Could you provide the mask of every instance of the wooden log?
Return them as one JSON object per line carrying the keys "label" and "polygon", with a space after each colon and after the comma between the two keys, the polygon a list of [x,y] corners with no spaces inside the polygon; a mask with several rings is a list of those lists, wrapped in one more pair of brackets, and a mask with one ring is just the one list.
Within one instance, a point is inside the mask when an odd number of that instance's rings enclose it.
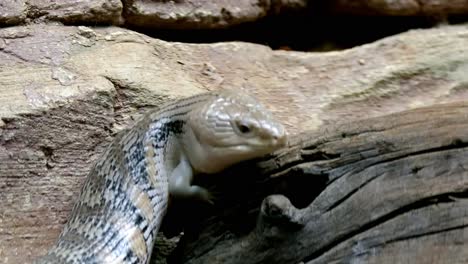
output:
{"label": "wooden log", "polygon": [[[468,103],[452,103],[413,110],[382,117],[325,127],[319,131],[306,133],[296,137],[288,148],[257,164],[255,171],[251,169],[252,163],[240,165],[227,172],[218,191],[224,195],[216,202],[216,208],[207,209],[203,221],[186,231],[179,248],[174,255],[181,257],[183,263],[409,263],[467,263],[468,251],[465,247],[468,240],[468,114]],[[193,222],[193,216],[186,222]]]}

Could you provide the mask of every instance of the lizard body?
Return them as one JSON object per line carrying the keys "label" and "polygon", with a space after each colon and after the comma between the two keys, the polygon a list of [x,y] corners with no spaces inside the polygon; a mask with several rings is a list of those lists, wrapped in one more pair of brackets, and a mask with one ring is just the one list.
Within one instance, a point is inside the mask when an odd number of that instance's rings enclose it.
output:
{"label": "lizard body", "polygon": [[102,263],[128,264],[133,263],[144,264],[149,263],[154,241],[166,211],[170,196],[211,201],[210,193],[204,188],[191,184],[193,176],[199,173],[216,173],[238,162],[267,154],[285,145],[286,141],[286,133],[282,125],[272,117],[271,113],[251,96],[227,90],[214,91],[175,101],[147,114],[131,128],[120,132],[97,161],[87,177],[69,218],[55,245],[37,263],[97,264]]}

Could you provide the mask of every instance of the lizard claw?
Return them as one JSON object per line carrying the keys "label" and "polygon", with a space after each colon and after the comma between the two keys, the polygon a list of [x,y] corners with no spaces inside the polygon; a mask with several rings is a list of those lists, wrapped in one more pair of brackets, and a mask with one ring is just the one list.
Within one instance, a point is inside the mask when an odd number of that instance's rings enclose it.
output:
{"label": "lizard claw", "polygon": [[204,190],[204,192],[201,198],[202,198],[203,201],[209,203],[210,205],[214,205],[214,201],[216,198],[214,192],[210,191],[206,189],[202,189]]}
{"label": "lizard claw", "polygon": [[215,196],[214,196],[213,192],[212,192],[205,188],[198,186],[194,185],[196,186],[191,186],[192,193],[200,200],[201,200],[204,202],[206,202],[212,205],[214,205]]}

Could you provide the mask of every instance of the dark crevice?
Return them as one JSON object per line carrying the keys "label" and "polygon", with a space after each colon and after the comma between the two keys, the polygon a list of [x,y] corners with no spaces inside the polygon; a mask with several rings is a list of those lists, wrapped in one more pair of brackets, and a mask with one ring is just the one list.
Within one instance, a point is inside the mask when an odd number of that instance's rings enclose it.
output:
{"label": "dark crevice", "polygon": [[422,208],[452,201],[449,197],[459,195],[467,195],[468,189],[462,192],[446,193],[441,195],[437,195],[425,198],[406,205],[400,208],[390,212],[372,221],[367,223],[356,229],[346,234],[337,237],[337,239],[305,258],[304,258],[303,262],[308,262],[318,258],[334,248],[345,241],[349,240],[355,236],[371,229],[379,225],[381,225],[399,216],[412,211],[422,209]]}
{"label": "dark crevice", "polygon": [[422,168],[423,167],[418,166],[414,166],[411,170],[412,173],[415,174],[419,172]]}
{"label": "dark crevice", "polygon": [[[375,175],[375,176],[368,179],[341,198],[336,201],[328,207],[325,211],[325,212],[329,212],[336,208],[337,207],[342,204],[353,195],[371,182],[375,179],[379,177],[381,175]],[[335,178],[338,179],[339,177]]]}
{"label": "dark crevice", "polygon": [[[127,95],[127,91],[132,89],[124,86],[114,79],[107,76],[101,76],[110,82],[113,86],[115,91],[115,95],[113,99],[112,106],[114,118],[113,116],[113,125],[119,124],[117,125],[125,124],[125,114],[131,114],[130,107],[127,103],[132,100],[128,94]],[[106,129],[109,135],[114,135],[115,131],[110,127]]]}
{"label": "dark crevice", "polygon": [[242,41],[265,45],[275,49],[306,51],[320,51],[341,50],[372,42],[382,38],[404,32],[414,28],[429,28],[435,25],[423,18],[407,17],[392,17],[328,15],[317,10],[304,10],[304,11],[278,15],[271,15],[253,22],[249,22],[223,29],[184,29],[148,29],[129,26],[129,29],[139,31],[152,37],[168,41],[173,41],[193,43],[211,43],[225,41]]}
{"label": "dark crevice", "polygon": [[296,208],[301,209],[308,207],[316,198],[326,187],[329,180],[328,174],[318,174],[310,173],[306,171],[302,170],[296,170],[285,180],[275,186],[277,186],[271,194],[281,194],[288,198],[293,206]]}
{"label": "dark crevice", "polygon": [[43,153],[46,161],[46,168],[49,170],[53,168],[54,166],[50,163],[52,163],[53,156],[53,152],[54,152],[53,148],[52,148],[48,146],[41,146],[40,149]]}
{"label": "dark crevice", "polygon": [[[275,174],[288,175],[293,172],[297,172],[294,170],[302,170],[296,166],[300,165],[304,165],[304,163],[308,163],[322,161],[328,161],[340,158],[342,154],[328,153],[323,151],[301,151],[301,159],[295,159],[285,164],[278,165],[276,169],[268,170],[268,174],[275,175]],[[324,172],[325,173],[318,173],[321,175],[328,174]],[[309,149],[307,147],[302,149],[303,150]]]}
{"label": "dark crevice", "polygon": [[228,41],[239,41],[255,43],[265,45],[275,49],[305,51],[325,51],[346,49],[372,42],[390,36],[405,32],[412,29],[423,29],[437,26],[443,21],[454,25],[468,21],[468,17],[459,15],[442,16],[442,20],[440,15],[422,15],[417,16],[353,15],[339,14],[333,11],[329,1],[317,0],[308,1],[307,7],[279,12],[269,12],[264,18],[260,18],[252,22],[247,22],[221,29],[165,29],[145,28],[126,25],[129,29],[138,31],[158,39],[191,43],[210,43]]}
{"label": "dark crevice", "polygon": [[[367,165],[363,170],[368,169],[368,168],[382,164],[404,159],[420,155],[428,154],[453,150],[467,148],[468,146],[468,142],[464,142],[460,139],[454,139],[450,144],[443,146],[428,149],[424,149],[419,151],[408,153],[404,155],[386,159],[381,160],[372,164]],[[359,171],[355,173],[358,173],[362,171],[362,170]],[[360,160],[356,162],[359,162],[364,160]]]}
{"label": "dark crevice", "polygon": [[329,153],[322,151],[306,151],[306,149],[303,149],[303,151],[301,151],[301,158],[302,156],[304,160],[309,161],[319,161],[336,159],[340,157],[342,155],[333,153]]}
{"label": "dark crevice", "polygon": [[124,108],[124,105],[125,103],[128,99],[126,95],[122,91],[126,88],[121,85],[115,80],[106,76],[102,76],[111,83],[114,87],[116,93],[115,100],[113,105],[114,113],[116,113],[120,110]]}
{"label": "dark crevice", "polygon": [[408,236],[403,236],[390,240],[385,241],[385,243],[386,245],[402,241],[406,241],[412,239],[420,238],[421,237],[428,236],[441,233],[452,231],[460,229],[463,229],[468,227],[468,224],[463,224],[465,225],[460,225],[448,228],[437,230],[434,231],[421,233]]}
{"label": "dark crevice", "polygon": [[449,196],[451,197],[448,197],[452,199],[453,196],[453,198],[462,199],[468,199],[468,192],[465,192],[461,193],[455,193]]}

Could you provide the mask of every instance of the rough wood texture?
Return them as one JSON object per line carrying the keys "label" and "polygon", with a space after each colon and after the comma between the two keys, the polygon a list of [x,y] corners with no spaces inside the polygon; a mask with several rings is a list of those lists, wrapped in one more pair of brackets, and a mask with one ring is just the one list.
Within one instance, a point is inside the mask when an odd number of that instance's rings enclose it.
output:
{"label": "rough wood texture", "polygon": [[[373,119],[339,125],[304,134],[287,149],[265,161],[258,163],[258,170],[253,172],[241,167],[230,171],[218,193],[228,193],[228,199],[219,201],[211,216],[195,229],[194,236],[186,231],[185,246],[181,252],[185,263],[404,263],[468,263],[468,252],[465,248],[468,238],[468,102],[434,106]],[[261,199],[269,194],[273,194],[264,199],[260,210]]]}

